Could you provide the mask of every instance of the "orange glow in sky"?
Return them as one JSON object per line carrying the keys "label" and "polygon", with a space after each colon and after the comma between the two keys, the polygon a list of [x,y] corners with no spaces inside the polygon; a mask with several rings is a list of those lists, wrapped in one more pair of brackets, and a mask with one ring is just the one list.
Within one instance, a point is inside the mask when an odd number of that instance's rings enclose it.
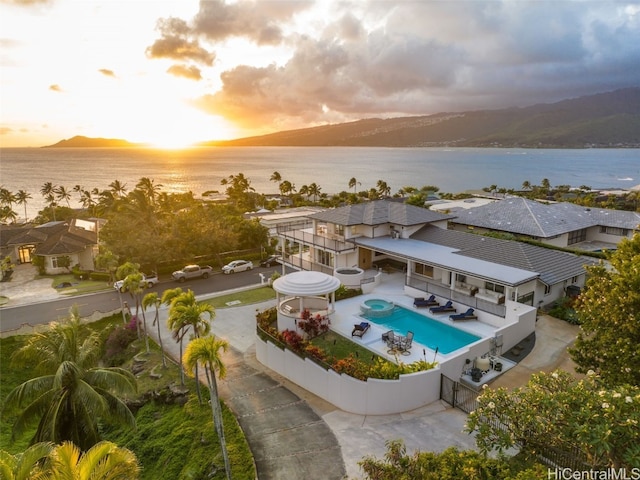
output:
{"label": "orange glow in sky", "polygon": [[567,1],[553,2],[510,0],[439,1],[371,0],[0,0],[0,147],[44,146],[75,136],[115,138],[173,148],[189,144],[355,120],[528,106],[640,85],[640,8],[637,0]]}

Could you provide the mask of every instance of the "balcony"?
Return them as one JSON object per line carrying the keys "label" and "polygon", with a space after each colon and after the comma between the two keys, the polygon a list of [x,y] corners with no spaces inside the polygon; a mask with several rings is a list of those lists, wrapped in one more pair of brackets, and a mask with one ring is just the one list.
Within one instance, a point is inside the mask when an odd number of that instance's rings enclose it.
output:
{"label": "balcony", "polygon": [[277,229],[278,236],[282,237],[290,241],[319,248],[326,251],[330,251],[336,253],[341,253],[355,251],[356,247],[354,243],[345,240],[342,236],[326,233],[326,230],[319,228],[314,232],[312,224],[305,224],[303,228],[297,228],[287,225],[278,226]]}

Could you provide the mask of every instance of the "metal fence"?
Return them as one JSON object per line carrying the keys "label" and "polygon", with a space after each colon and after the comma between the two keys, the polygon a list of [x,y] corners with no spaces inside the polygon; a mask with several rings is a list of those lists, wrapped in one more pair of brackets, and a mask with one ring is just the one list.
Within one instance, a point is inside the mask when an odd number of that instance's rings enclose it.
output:
{"label": "metal fence", "polygon": [[[552,468],[565,468],[575,471],[586,471],[595,467],[589,464],[583,453],[578,447],[574,447],[570,450],[565,450],[554,447],[550,445],[537,445],[535,449],[540,462]],[[441,385],[440,398],[454,407],[459,409],[468,414],[479,408],[477,398],[480,393],[480,391],[444,375],[441,375]],[[491,421],[491,425],[494,429],[507,431],[509,426],[497,420]]]}

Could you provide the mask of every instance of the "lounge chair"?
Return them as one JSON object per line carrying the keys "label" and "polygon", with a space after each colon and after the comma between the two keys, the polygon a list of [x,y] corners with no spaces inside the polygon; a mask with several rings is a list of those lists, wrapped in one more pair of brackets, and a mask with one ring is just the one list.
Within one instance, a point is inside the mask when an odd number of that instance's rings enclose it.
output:
{"label": "lounge chair", "polygon": [[456,308],[454,307],[453,306],[452,301],[447,301],[445,305],[440,306],[432,307],[428,310],[433,313],[454,312],[456,312]]}
{"label": "lounge chair", "polygon": [[474,310],[473,308],[469,308],[466,312],[458,314],[453,314],[449,316],[450,319],[455,321],[463,320],[467,320],[478,319],[477,315],[474,314]]}
{"label": "lounge chair", "polygon": [[418,308],[420,307],[424,307],[439,306],[439,302],[436,301],[435,296],[436,295],[431,295],[428,299],[420,298],[418,298],[414,299],[414,306]]}
{"label": "lounge chair", "polygon": [[355,324],[351,335],[354,336],[362,337],[370,327],[370,326],[369,322],[362,322],[359,324]]}

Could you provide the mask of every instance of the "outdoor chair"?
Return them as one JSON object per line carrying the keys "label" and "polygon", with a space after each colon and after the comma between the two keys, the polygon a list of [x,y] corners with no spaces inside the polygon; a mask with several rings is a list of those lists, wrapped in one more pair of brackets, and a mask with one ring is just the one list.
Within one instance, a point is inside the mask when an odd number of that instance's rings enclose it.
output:
{"label": "outdoor chair", "polygon": [[431,295],[428,299],[420,298],[418,298],[414,299],[414,306],[418,308],[421,307],[426,307],[439,306],[439,302],[436,301],[435,296],[436,295]]}
{"label": "outdoor chair", "polygon": [[406,337],[402,337],[398,343],[398,350],[400,350],[403,354],[408,355],[410,354],[410,350],[412,346],[412,342],[413,340],[414,334],[412,331],[408,331]]}
{"label": "outdoor chair", "polygon": [[450,319],[456,321],[478,319],[477,315],[474,314],[474,310],[473,308],[469,308],[466,312],[458,314],[453,314],[449,316]]}
{"label": "outdoor chair", "polygon": [[363,337],[363,335],[367,332],[370,327],[370,326],[369,322],[362,322],[359,324],[355,324],[351,334],[352,336]]}
{"label": "outdoor chair", "polygon": [[454,307],[453,306],[452,301],[447,301],[445,305],[435,307],[431,307],[429,310],[433,313],[452,312],[456,312],[456,308]]}

